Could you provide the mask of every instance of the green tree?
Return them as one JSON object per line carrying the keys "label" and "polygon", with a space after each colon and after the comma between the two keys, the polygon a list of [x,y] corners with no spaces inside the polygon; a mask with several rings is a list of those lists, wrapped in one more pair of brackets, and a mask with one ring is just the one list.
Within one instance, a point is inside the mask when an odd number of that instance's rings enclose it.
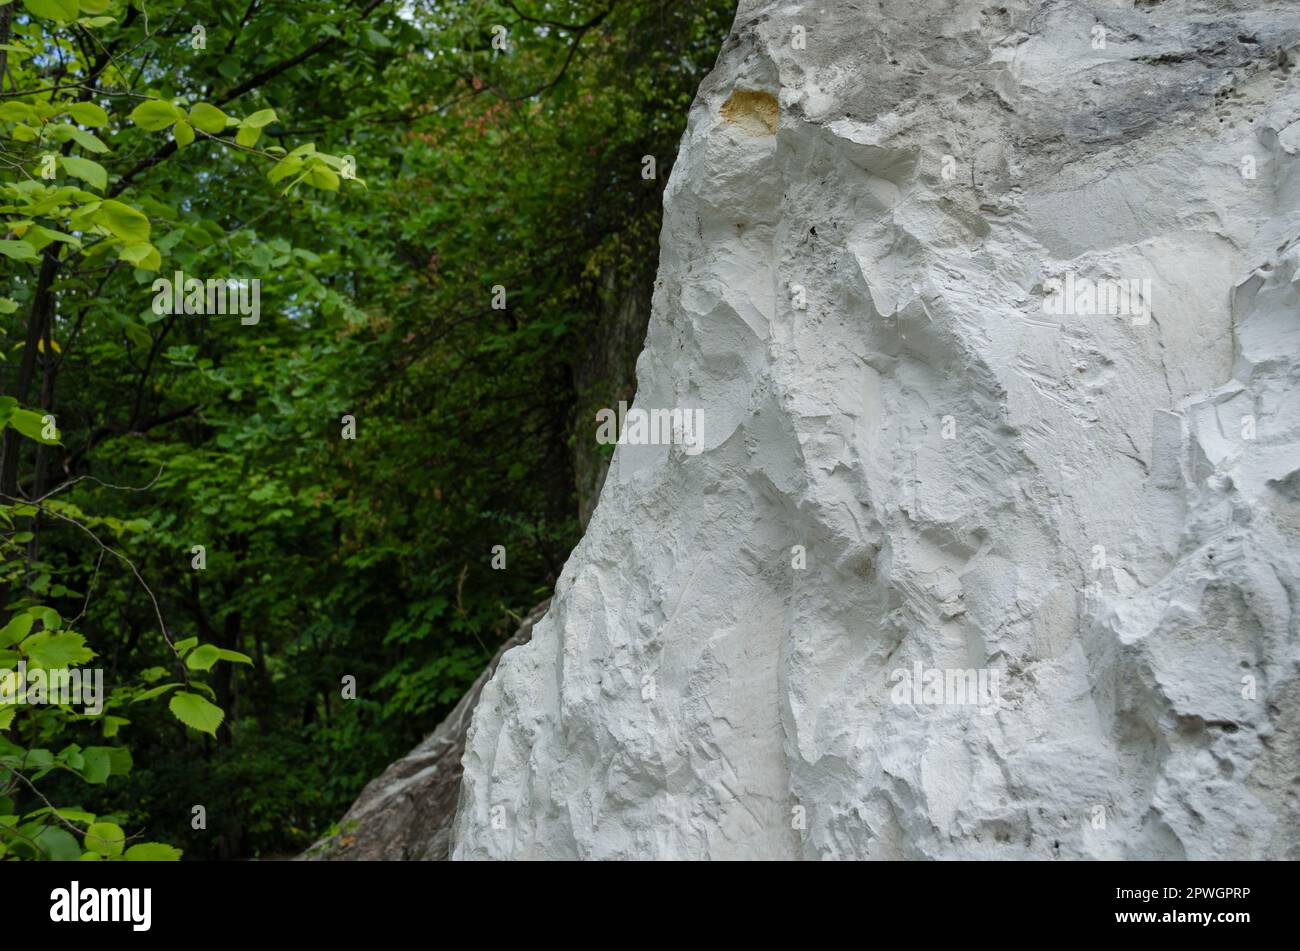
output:
{"label": "green tree", "polygon": [[[627,392],[635,346],[593,381],[587,362],[619,300],[647,297],[657,258],[660,199],[693,92],[728,28],[730,3],[642,2],[131,2],[120,0],[0,0],[0,329],[7,365],[0,481],[1,668],[53,649],[52,663],[101,665],[112,688],[99,717],[51,706],[0,706],[0,846],[22,857],[77,854],[130,855],[142,829],[198,858],[296,851],[338,815],[363,784],[447,712],[530,605],[548,594],[578,533],[574,453],[590,448],[591,432],[574,422]],[[258,313],[188,313],[174,306],[176,274],[206,282],[239,281]],[[115,853],[95,824],[130,830]],[[193,806],[205,806],[207,829],[193,829]],[[494,545],[505,547],[507,569],[492,567]]]}

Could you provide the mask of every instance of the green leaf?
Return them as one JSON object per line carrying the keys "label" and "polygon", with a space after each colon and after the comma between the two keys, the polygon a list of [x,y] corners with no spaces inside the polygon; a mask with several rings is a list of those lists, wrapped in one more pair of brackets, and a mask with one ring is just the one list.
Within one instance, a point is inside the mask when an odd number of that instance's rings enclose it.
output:
{"label": "green leaf", "polygon": [[125,841],[124,831],[117,825],[113,823],[95,823],[90,825],[85,834],[85,849],[105,857],[112,857],[122,854]]}
{"label": "green leaf", "polygon": [[48,858],[53,861],[70,861],[78,859],[82,851],[74,836],[64,828],[57,826],[47,826],[35,837],[35,841]]}
{"label": "green leaf", "polygon": [[86,782],[95,785],[105,783],[111,772],[111,757],[109,749],[104,747],[91,747],[83,751],[84,764],[81,769],[81,775]]}
{"label": "green leaf", "polygon": [[119,252],[119,258],[144,270],[155,271],[161,267],[161,256],[155,247],[147,242],[135,243],[124,245]]}
{"label": "green leaf", "polygon": [[176,642],[174,646],[177,652],[182,656],[195,647],[198,643],[198,637],[189,637]]}
{"label": "green leaf", "polygon": [[261,132],[260,128],[245,127],[241,126],[236,133],[236,143],[246,148],[252,148],[260,138]]}
{"label": "green leaf", "polygon": [[13,411],[8,421],[8,425],[23,435],[45,445],[58,445],[58,439],[47,439],[44,435],[45,424],[43,415],[26,409],[18,409]]}
{"label": "green leaf", "polygon": [[107,184],[107,173],[103,166],[91,160],[70,155],[60,157],[59,162],[69,174],[81,179],[100,191],[105,191]]}
{"label": "green leaf", "polygon": [[46,228],[36,224],[24,236],[24,240],[30,242],[38,251],[51,243],[57,241],[65,243],[77,248],[81,248],[81,242],[76,236]]}
{"label": "green leaf", "polygon": [[153,338],[147,329],[141,325],[133,321],[127,323],[124,327],[124,331],[128,339],[136,346],[146,350],[152,346],[153,342]]}
{"label": "green leaf", "polygon": [[108,146],[92,133],[69,124],[63,124],[56,127],[56,137],[61,141],[65,141],[70,138],[76,142],[84,149],[92,153],[101,154],[109,151]]}
{"label": "green leaf", "polygon": [[56,669],[76,666],[91,660],[96,654],[87,646],[83,635],[70,631],[53,633],[46,631],[30,636],[19,645],[19,649],[26,654],[29,664],[34,664],[47,669]]}
{"label": "green leaf", "polygon": [[90,823],[95,821],[95,814],[78,809],[70,808],[57,808],[45,807],[30,814],[29,818],[53,814],[71,823]]}
{"label": "green leaf", "polygon": [[301,170],[302,166],[302,161],[296,158],[292,159],[286,158],[276,163],[270,170],[267,175],[268,179],[271,183],[276,183],[289,176]]}
{"label": "green leaf", "polygon": [[134,109],[130,115],[130,119],[139,127],[147,131],[159,131],[168,128],[184,116],[181,111],[170,102],[161,100],[149,100],[142,103]]}
{"label": "green leaf", "polygon": [[23,102],[9,101],[0,104],[0,121],[17,121],[29,123],[39,122],[39,116],[31,106]]}
{"label": "green leaf", "polygon": [[62,619],[56,610],[44,605],[28,608],[28,612],[41,622],[47,631],[53,631],[59,629],[62,625]]}
{"label": "green leaf", "polygon": [[194,127],[210,134],[220,134],[228,125],[228,116],[220,109],[207,103],[198,103],[190,111],[190,120]]}
{"label": "green leaf", "polygon": [[12,704],[0,705],[0,731],[7,730],[11,725],[17,711],[16,705]]}
{"label": "green leaf", "polygon": [[103,720],[103,736],[106,738],[112,738],[116,736],[122,726],[130,724],[130,720],[126,718],[110,715],[106,715]]}
{"label": "green leaf", "polygon": [[264,127],[275,121],[277,117],[274,109],[264,109],[256,112],[245,118],[241,122],[241,127],[259,129]]}
{"label": "green leaf", "polygon": [[80,7],[82,12],[94,14],[102,13],[110,7],[111,0],[80,0]]}
{"label": "green leaf", "polygon": [[95,222],[102,224],[113,234],[129,243],[148,242],[151,229],[149,219],[141,212],[121,202],[109,199],[103,202],[94,215]]}
{"label": "green leaf", "polygon": [[235,651],[224,649],[218,649],[218,659],[234,663],[246,664],[251,666],[253,662],[251,658],[244,654]]}
{"label": "green leaf", "polygon": [[178,683],[170,683],[151,688],[133,698],[131,702],[136,703],[152,699],[165,693],[170,690],[182,686]]}
{"label": "green leaf", "polygon": [[0,631],[0,648],[19,642],[29,634],[35,619],[29,614],[24,613],[14,616]]}
{"label": "green leaf", "polygon": [[39,255],[32,245],[26,242],[5,239],[0,241],[0,253],[10,258],[23,262],[33,262],[39,260]]}
{"label": "green leaf", "polygon": [[169,702],[169,709],[182,723],[201,732],[207,733],[215,737],[216,730],[225,718],[221,709],[198,695],[186,692],[181,692],[174,695]]}
{"label": "green leaf", "polygon": [[128,747],[107,747],[111,765],[111,775],[122,776],[128,775],[133,767],[133,760]]}
{"label": "green leaf", "polygon": [[77,0],[23,0],[23,5],[28,11],[36,16],[62,21],[70,21],[76,19],[79,5]]}
{"label": "green leaf", "polygon": [[219,649],[212,644],[203,644],[198,647],[186,657],[186,665],[192,670],[209,671],[219,658]]}
{"label": "green leaf", "polygon": [[315,165],[307,172],[306,179],[308,184],[319,189],[330,191],[338,191],[340,180],[337,174],[324,165]]}
{"label": "green leaf", "polygon": [[169,845],[153,842],[135,844],[126,850],[124,858],[128,861],[178,861],[182,854],[181,850]]}
{"label": "green leaf", "polygon": [[194,130],[190,124],[183,120],[176,122],[173,128],[173,135],[179,148],[184,148],[193,143],[195,139],[195,134]]}
{"label": "green leaf", "polygon": [[79,102],[69,106],[69,113],[80,124],[93,127],[101,127],[108,124],[109,118],[105,110],[97,104],[89,102]]}

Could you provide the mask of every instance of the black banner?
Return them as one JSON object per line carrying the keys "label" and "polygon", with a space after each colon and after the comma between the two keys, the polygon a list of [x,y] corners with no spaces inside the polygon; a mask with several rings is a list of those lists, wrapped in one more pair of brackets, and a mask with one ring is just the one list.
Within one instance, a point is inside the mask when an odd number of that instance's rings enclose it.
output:
{"label": "black banner", "polygon": [[505,921],[540,936],[552,933],[557,920],[591,935],[593,924],[645,932],[671,910],[716,924],[719,934],[743,924],[792,915],[869,934],[871,928],[919,930],[928,939],[967,936],[978,942],[997,935],[1086,936],[1130,934],[1181,941],[1199,935],[1218,942],[1275,933],[1290,922],[1282,904],[1293,894],[1294,867],[1280,863],[920,863],[792,866],[767,863],[725,867],[702,864],[665,870],[660,863],[596,868],[576,862],[543,868],[525,864],[249,862],[243,863],[78,863],[0,865],[0,885],[11,907],[23,908],[23,933],[33,920],[44,933],[73,932],[89,938],[100,932],[129,940],[154,936],[235,937],[264,931],[333,939],[375,933],[375,928],[428,928],[435,941],[453,919],[456,934],[478,922],[495,933]]}

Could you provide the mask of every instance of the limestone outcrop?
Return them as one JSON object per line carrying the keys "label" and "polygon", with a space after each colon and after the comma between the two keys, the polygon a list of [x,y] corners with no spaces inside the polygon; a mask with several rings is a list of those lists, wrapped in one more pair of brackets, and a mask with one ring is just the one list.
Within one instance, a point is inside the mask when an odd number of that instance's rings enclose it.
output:
{"label": "limestone outcrop", "polygon": [[699,91],[666,194],[660,266],[634,409],[701,411],[702,452],[657,431],[618,447],[594,515],[529,643],[507,654],[482,692],[469,733],[452,846],[454,858],[1262,858],[1300,859],[1300,74],[1300,6],[1280,0],[745,2],[713,72]]}

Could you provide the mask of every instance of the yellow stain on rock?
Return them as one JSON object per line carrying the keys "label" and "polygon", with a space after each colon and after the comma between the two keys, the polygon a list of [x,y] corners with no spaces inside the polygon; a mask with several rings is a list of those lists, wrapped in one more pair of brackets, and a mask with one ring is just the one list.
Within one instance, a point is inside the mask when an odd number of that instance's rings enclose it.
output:
{"label": "yellow stain on rock", "polygon": [[757,90],[737,89],[727,98],[721,109],[721,116],[727,122],[735,124],[751,135],[775,135],[779,124],[779,105],[777,99],[770,93]]}

